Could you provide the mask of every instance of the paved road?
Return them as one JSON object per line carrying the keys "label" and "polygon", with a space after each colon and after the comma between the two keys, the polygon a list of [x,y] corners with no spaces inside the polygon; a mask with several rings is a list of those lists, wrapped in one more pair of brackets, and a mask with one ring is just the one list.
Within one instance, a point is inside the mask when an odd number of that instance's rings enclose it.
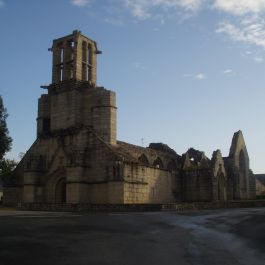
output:
{"label": "paved road", "polygon": [[173,264],[182,265],[265,265],[265,208],[257,208],[255,209],[239,209],[208,211],[181,214],[173,213],[126,213],[122,214],[114,213],[110,214],[66,213],[21,212],[6,210],[0,210],[0,265],[87,265],[143,265],[169,265]]}

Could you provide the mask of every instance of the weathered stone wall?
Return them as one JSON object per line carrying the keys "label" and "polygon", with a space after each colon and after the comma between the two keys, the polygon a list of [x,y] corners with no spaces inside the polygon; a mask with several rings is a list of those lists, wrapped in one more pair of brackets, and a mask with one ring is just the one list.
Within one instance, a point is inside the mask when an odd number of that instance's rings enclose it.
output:
{"label": "weathered stone wall", "polygon": [[93,105],[91,109],[92,115],[92,125],[95,131],[105,142],[115,145],[116,143],[116,97],[115,93],[111,91],[107,91],[102,88],[97,88],[94,92]]}
{"label": "weathered stone wall", "polygon": [[265,187],[264,182],[263,184],[260,180],[256,179],[256,184],[255,182],[256,186],[256,195],[258,196],[263,195],[264,197],[265,193]]}
{"label": "weathered stone wall", "polygon": [[255,176],[252,171],[253,170],[250,170],[249,175],[249,199],[256,199],[256,180]]}
{"label": "weathered stone wall", "polygon": [[233,172],[234,192],[234,199],[249,199],[251,198],[250,183],[250,179],[249,158],[242,132],[240,131],[239,131],[235,133],[234,134],[231,145],[229,154],[230,166],[232,167],[229,171]]}
{"label": "weathered stone wall", "polygon": [[124,178],[125,182],[124,187],[124,203],[169,203],[175,201],[174,190],[176,175],[166,170],[161,169],[153,167],[146,167],[142,165],[136,164],[128,164],[126,163],[124,167]]}
{"label": "weathered stone wall", "polygon": [[48,95],[42,95],[40,99],[39,98],[37,125],[37,136],[49,135],[49,132],[53,133],[60,130],[77,127],[82,125],[93,127],[96,133],[106,142],[115,145],[116,143],[116,96],[114,92],[105,89],[101,87],[92,87],[87,83],[70,82],[63,82],[60,86],[56,84],[49,86],[48,91],[49,91]]}
{"label": "weathered stone wall", "polygon": [[182,172],[183,190],[183,200],[188,202],[197,201],[209,201],[213,200],[212,176],[210,169],[204,169],[206,170],[200,169],[202,170],[189,170]]}

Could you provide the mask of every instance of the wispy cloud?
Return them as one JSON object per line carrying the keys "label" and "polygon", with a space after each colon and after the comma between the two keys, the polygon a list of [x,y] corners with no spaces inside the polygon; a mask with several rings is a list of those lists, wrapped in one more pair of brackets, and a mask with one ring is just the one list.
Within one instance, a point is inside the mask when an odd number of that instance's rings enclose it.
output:
{"label": "wispy cloud", "polygon": [[214,4],[214,8],[234,16],[234,18],[227,21],[220,22],[216,31],[218,33],[223,33],[229,36],[232,40],[254,45],[259,46],[265,49],[265,21],[263,18],[265,11],[265,0],[216,0]]}
{"label": "wispy cloud", "polygon": [[232,40],[237,41],[243,42],[249,44],[254,44],[263,48],[265,48],[265,21],[261,18],[257,18],[254,20],[256,21],[243,19],[239,23],[235,24],[227,21],[223,22],[220,23],[216,31],[218,33],[224,33],[228,35]]}
{"label": "wispy cloud", "polygon": [[0,8],[5,6],[5,2],[2,0],[0,0]]}
{"label": "wispy cloud", "polygon": [[[181,21],[199,13],[200,10],[206,9],[210,12],[214,12],[218,11],[226,15],[226,20],[220,21],[217,25],[216,32],[220,34],[224,34],[234,41],[245,43],[248,45],[254,45],[265,48],[265,19],[263,18],[265,13],[265,0],[100,0],[100,7],[104,11],[105,22],[116,26],[120,26],[124,23],[126,11],[130,13],[135,20],[142,21],[152,19],[158,21],[162,24],[166,23],[167,20],[173,18]],[[90,0],[68,0],[74,5],[82,8],[88,5],[93,6],[98,1]],[[0,0],[0,7],[4,4],[4,0]]]}
{"label": "wispy cloud", "polygon": [[259,14],[265,11],[265,0],[216,0],[214,3],[214,7],[217,9],[230,13],[234,15],[240,16],[248,14]]}
{"label": "wispy cloud", "polygon": [[185,78],[189,78],[201,81],[202,80],[206,79],[206,75],[202,73],[197,73],[199,74],[184,74],[183,77]]}
{"label": "wispy cloud", "polygon": [[71,3],[76,6],[81,7],[83,7],[90,3],[90,0],[71,0]]}
{"label": "wispy cloud", "polygon": [[227,75],[231,75],[233,72],[233,70],[231,69],[225,69],[223,72],[223,74]]}
{"label": "wispy cloud", "polygon": [[132,15],[138,19],[143,20],[156,16],[159,14],[167,12],[181,8],[185,10],[187,12],[194,12],[198,11],[202,4],[205,0],[151,0],[153,1],[147,0],[125,0],[125,5],[130,11]]}

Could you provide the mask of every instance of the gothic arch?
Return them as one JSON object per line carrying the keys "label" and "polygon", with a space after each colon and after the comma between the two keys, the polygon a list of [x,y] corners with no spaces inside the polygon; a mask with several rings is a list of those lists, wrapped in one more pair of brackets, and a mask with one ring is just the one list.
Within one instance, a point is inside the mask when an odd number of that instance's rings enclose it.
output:
{"label": "gothic arch", "polygon": [[148,159],[145,154],[141,154],[138,159],[138,160],[140,163],[145,165],[148,166],[150,165]]}
{"label": "gothic arch", "polygon": [[247,187],[246,178],[246,169],[247,171],[246,159],[245,154],[243,150],[241,150],[239,154],[239,175],[240,173],[239,183],[241,191],[246,191],[246,185]]}
{"label": "gothic arch", "polygon": [[157,157],[155,161],[153,162],[153,166],[157,168],[164,168],[163,163],[160,157]]}
{"label": "gothic arch", "polygon": [[66,201],[66,171],[63,167],[56,170],[49,175],[47,175],[47,181],[45,189],[46,189],[46,201],[49,203],[53,203],[57,202],[58,203],[62,203]]}

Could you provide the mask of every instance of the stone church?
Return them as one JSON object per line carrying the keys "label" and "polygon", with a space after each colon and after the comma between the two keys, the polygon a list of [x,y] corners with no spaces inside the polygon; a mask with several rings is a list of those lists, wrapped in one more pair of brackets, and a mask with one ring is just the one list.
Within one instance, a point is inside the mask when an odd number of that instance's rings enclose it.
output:
{"label": "stone church", "polygon": [[96,42],[82,35],[80,31],[74,31],[70,35],[54,40],[50,50],[53,54],[52,77],[52,84],[42,87],[48,91],[40,97],[38,103],[37,132],[37,138],[18,165],[14,173],[13,180],[4,187],[4,205],[15,205],[22,202],[65,203],[120,204],[192,202],[196,201],[201,202],[252,199],[255,195],[255,182],[252,173],[249,168],[249,158],[241,130],[236,132],[233,137],[229,157],[223,157],[219,149],[214,151],[210,159],[203,152],[190,148],[187,152],[180,156],[172,149],[163,143],[152,143],[146,148],[116,140],[116,111],[115,92],[97,86],[97,55],[101,53],[98,49]]}

